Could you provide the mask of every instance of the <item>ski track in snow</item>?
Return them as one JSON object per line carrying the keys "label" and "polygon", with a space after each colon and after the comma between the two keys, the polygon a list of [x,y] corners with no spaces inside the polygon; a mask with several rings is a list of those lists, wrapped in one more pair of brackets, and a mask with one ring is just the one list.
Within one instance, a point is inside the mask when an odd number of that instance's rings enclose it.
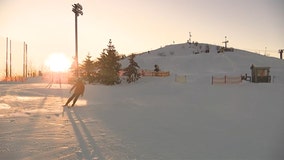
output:
{"label": "ski track in snow", "polygon": [[[0,159],[69,159],[94,159],[98,160],[111,159],[116,156],[123,157],[124,155],[108,149],[115,144],[119,146],[117,141],[114,136],[108,137],[111,134],[106,135],[107,131],[94,118],[88,121],[96,122],[92,129],[96,129],[91,133],[86,123],[79,113],[84,107],[75,107],[73,108],[61,107],[67,99],[67,95],[63,95],[69,91],[68,85],[61,89],[57,88],[48,89],[44,87],[47,84],[38,84],[32,85],[28,84],[18,84],[16,85],[1,85],[2,88],[0,102],[0,142]],[[77,104],[84,103],[84,100],[78,100]],[[99,143],[104,151],[103,153],[98,145]],[[107,136],[108,140],[104,140]],[[113,143],[111,145],[107,143]]]}

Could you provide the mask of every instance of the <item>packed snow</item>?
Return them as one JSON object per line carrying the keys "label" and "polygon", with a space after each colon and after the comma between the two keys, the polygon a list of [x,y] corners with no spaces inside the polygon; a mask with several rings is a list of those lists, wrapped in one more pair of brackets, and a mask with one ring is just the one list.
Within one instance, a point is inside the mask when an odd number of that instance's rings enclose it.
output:
{"label": "packed snow", "polygon": [[[70,95],[69,91],[72,86],[68,84],[53,84],[49,89],[48,82],[42,81],[40,77],[31,79],[23,83],[13,83],[1,82],[0,87],[0,159],[53,159],[128,160],[201,160],[284,160],[284,61],[240,50],[232,52],[217,53],[216,46],[210,45],[210,53],[203,53],[204,44],[192,45],[186,44],[180,44],[170,45],[138,55],[134,59],[142,69],[153,70],[156,63],[162,71],[170,71],[170,77],[143,77],[134,83],[129,84],[124,81],[121,85],[110,86],[98,85],[86,85],[86,91],[73,108],[62,107]],[[211,84],[211,76],[238,76],[246,74],[250,75],[250,67],[253,63],[256,66],[263,66],[270,67],[271,83],[253,83],[246,81],[236,84]],[[121,61],[123,67],[128,66],[128,59]],[[177,76],[186,77],[181,81],[175,81]]]}

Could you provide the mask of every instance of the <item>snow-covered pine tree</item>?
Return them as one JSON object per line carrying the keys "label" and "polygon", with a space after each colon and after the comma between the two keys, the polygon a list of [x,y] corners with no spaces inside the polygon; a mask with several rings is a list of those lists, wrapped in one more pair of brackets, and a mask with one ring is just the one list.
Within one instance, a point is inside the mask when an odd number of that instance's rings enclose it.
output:
{"label": "snow-covered pine tree", "polygon": [[129,63],[128,67],[124,69],[125,73],[125,74],[127,77],[127,82],[129,83],[134,82],[140,78],[140,74],[138,72],[138,68],[140,68],[138,64],[136,64],[138,63],[134,61],[135,55],[136,54],[133,54],[129,56]]}
{"label": "snow-covered pine tree", "polygon": [[113,85],[118,84],[121,82],[119,77],[119,73],[121,66],[120,62],[119,64],[120,57],[115,49],[114,45],[112,45],[112,43],[111,38],[109,41],[108,48],[103,50],[102,54],[100,56],[98,59],[97,65],[98,63],[98,69],[97,78],[100,84],[101,83],[107,85]]}

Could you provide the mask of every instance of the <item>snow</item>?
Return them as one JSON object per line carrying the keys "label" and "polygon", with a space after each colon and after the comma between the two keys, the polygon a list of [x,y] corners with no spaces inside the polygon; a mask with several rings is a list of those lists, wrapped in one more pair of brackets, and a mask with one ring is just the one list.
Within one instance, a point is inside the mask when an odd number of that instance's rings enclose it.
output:
{"label": "snow", "polygon": [[[142,69],[154,69],[154,64],[158,64],[161,70],[170,71],[171,77],[143,77],[136,82],[131,84],[124,83],[115,86],[93,85],[86,85],[86,91],[84,97],[80,98],[74,108],[61,107],[70,95],[69,90],[71,86],[67,84],[53,84],[51,88],[46,88],[48,83],[42,82],[37,79],[31,79],[24,83],[0,83],[0,159],[87,159],[156,160],[194,160],[231,159],[254,160],[284,160],[284,113],[284,61],[277,59],[239,50],[217,54],[214,46],[210,44],[210,53],[192,54],[201,48],[184,44],[175,44],[151,51],[136,56],[135,60]],[[221,76],[225,75],[238,76],[246,73],[250,74],[250,65],[271,67],[271,74],[273,78],[273,83],[252,83],[245,81],[239,84],[227,84],[211,85],[211,76]],[[187,75],[186,83],[175,83],[175,75]],[[121,61],[124,67],[128,65],[128,59]]]}

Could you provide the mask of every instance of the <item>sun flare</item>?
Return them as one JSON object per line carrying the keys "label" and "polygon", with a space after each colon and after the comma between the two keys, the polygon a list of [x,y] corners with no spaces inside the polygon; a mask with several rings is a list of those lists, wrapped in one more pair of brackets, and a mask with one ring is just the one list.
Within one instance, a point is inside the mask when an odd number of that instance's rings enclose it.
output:
{"label": "sun flare", "polygon": [[56,72],[64,72],[68,71],[69,67],[70,69],[71,64],[71,60],[68,59],[64,54],[60,53],[53,53],[55,54],[51,54],[45,62],[45,64],[51,71]]}

